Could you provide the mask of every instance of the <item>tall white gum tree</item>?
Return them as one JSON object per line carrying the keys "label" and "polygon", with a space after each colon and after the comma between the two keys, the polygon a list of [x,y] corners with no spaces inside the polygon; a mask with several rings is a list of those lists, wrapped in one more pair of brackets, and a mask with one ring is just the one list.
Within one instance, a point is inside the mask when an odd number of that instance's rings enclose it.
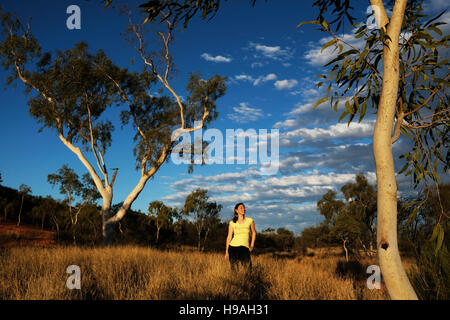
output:
{"label": "tall white gum tree", "polygon": [[[207,80],[202,79],[196,74],[191,74],[186,88],[189,95],[184,103],[179,95],[172,87],[169,80],[173,65],[169,50],[169,46],[174,28],[167,22],[167,31],[158,33],[162,41],[162,55],[147,54],[141,25],[131,24],[130,29],[136,38],[138,44],[137,49],[142,59],[144,67],[142,73],[130,72],[117,66],[100,49],[95,55],[88,53],[87,44],[82,42],[65,51],[58,51],[54,54],[43,53],[38,42],[31,32],[29,24],[24,25],[16,15],[0,12],[1,23],[0,54],[0,62],[10,73],[8,84],[18,80],[24,83],[28,94],[36,93],[28,101],[30,114],[45,128],[55,130],[61,142],[75,154],[88,171],[102,198],[102,231],[104,243],[109,244],[113,241],[114,225],[121,220],[144,188],[148,180],[153,177],[169,156],[174,145],[182,134],[199,130],[217,117],[215,101],[226,93],[225,78],[216,75]],[[134,152],[140,176],[136,184],[124,200],[116,212],[111,212],[114,185],[118,169],[109,172],[105,156],[105,152],[111,144],[111,136],[114,126],[109,120],[99,120],[112,105],[126,106],[121,115],[122,124],[131,123],[136,133],[134,138],[135,144]],[[149,95],[151,85],[158,84],[160,88],[168,90],[171,97],[165,96],[156,97]],[[94,165],[88,155],[94,160]]]}
{"label": "tall white gum tree", "polygon": [[[318,25],[332,36],[330,41],[323,45],[322,50],[334,47],[337,56],[325,66],[332,66],[330,74],[317,76],[325,80],[318,83],[319,88],[325,81],[329,83],[325,97],[317,101],[314,107],[329,101],[336,112],[340,103],[345,104],[345,110],[338,121],[348,116],[349,125],[356,114],[360,114],[360,122],[364,117],[368,103],[376,109],[377,116],[373,136],[373,151],[376,169],[377,185],[377,248],[381,271],[389,293],[392,299],[418,299],[402,265],[398,248],[397,233],[397,187],[392,144],[396,142],[402,133],[414,141],[414,149],[401,156],[407,160],[399,174],[407,170],[407,175],[412,174],[416,186],[424,179],[437,185],[440,178],[437,171],[448,172],[448,162],[444,159],[446,151],[448,159],[449,97],[446,91],[448,87],[448,61],[438,54],[448,46],[449,37],[443,35],[439,27],[442,23],[436,21],[444,13],[432,18],[422,14],[422,0],[401,0],[389,1],[388,5],[393,9],[389,18],[382,0],[370,0],[378,28],[370,30],[367,25],[359,23],[353,24],[354,18],[349,14],[351,0],[318,0],[313,4],[319,7],[320,12],[317,20],[303,23],[310,23]],[[345,37],[340,37],[336,34],[346,18],[352,23],[353,38],[364,40],[364,48],[360,49],[348,42]],[[436,250],[442,245],[443,230],[439,223],[446,215],[441,205],[441,218],[436,226],[432,240],[436,240]],[[332,22],[327,22],[325,15],[330,10]],[[382,71],[377,67],[382,61]]]}

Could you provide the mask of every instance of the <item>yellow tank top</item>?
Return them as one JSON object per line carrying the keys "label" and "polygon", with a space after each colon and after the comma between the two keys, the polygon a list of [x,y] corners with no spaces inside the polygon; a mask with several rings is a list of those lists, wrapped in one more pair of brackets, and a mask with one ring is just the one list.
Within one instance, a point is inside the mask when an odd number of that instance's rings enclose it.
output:
{"label": "yellow tank top", "polygon": [[251,225],[253,221],[253,219],[248,217],[246,217],[243,223],[235,222],[231,221],[230,224],[232,226],[233,232],[233,237],[229,245],[232,246],[236,247],[241,246],[249,247],[249,238]]}

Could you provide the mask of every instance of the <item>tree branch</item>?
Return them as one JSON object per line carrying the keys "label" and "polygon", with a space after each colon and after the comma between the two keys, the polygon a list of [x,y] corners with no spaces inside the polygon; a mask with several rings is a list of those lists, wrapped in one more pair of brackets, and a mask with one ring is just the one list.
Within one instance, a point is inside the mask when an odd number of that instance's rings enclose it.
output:
{"label": "tree branch", "polygon": [[172,88],[169,83],[167,78],[170,67],[170,63],[169,50],[168,45],[171,38],[171,34],[173,29],[172,25],[168,22],[168,34],[166,38],[162,32],[159,32],[159,34],[162,38],[164,43],[164,49],[165,51],[164,56],[166,64],[165,76],[163,78],[155,66],[152,58],[146,58],[144,50],[142,36],[137,29],[135,24],[132,24],[132,28],[137,38],[139,43],[139,47],[137,49],[141,57],[145,64],[151,67],[153,73],[159,80],[171,93],[175,98],[180,111],[180,119],[181,123],[180,128],[185,129],[184,110],[183,105],[179,96]]}
{"label": "tree branch", "polygon": [[402,98],[400,97],[399,101],[400,105],[400,109],[398,110],[397,111],[397,120],[394,129],[394,133],[391,140],[391,143],[394,144],[398,139],[400,137],[401,131],[400,131],[403,120],[405,116],[404,112],[403,111],[403,107]]}
{"label": "tree branch", "polygon": [[[426,106],[433,96],[437,94],[440,90],[441,88],[441,84],[436,88],[435,88],[428,98],[418,107],[413,110],[406,113],[405,116],[407,116],[414,113],[418,111],[425,106]],[[444,80],[448,80],[450,76],[450,74],[448,74],[444,79]]]}
{"label": "tree branch", "polygon": [[[108,181],[108,177],[107,172],[103,170],[102,166],[100,164],[99,158],[95,147],[96,145],[94,142],[93,131],[91,117],[91,113],[89,105],[88,101],[87,103],[88,98],[86,93],[85,92],[86,102],[86,107],[88,111],[88,119],[90,134],[90,140],[92,152],[93,152],[97,162],[97,164],[100,170],[104,176],[105,178],[105,186],[109,185]],[[97,149],[101,155],[100,149],[99,151],[97,146]],[[103,160],[103,155],[102,157],[102,162]]]}
{"label": "tree branch", "polygon": [[[389,18],[388,17],[382,0],[370,0],[371,6],[372,4],[372,9],[375,14],[375,19],[379,28],[381,29],[382,27],[385,31],[386,30],[386,26],[389,22]],[[379,9],[374,9],[377,8]]]}

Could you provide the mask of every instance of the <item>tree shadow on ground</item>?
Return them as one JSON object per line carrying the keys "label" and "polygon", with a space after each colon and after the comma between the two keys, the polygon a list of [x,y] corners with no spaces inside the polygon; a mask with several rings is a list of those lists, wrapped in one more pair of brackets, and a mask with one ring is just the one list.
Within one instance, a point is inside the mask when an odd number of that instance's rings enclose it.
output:
{"label": "tree shadow on ground", "polygon": [[362,281],[366,279],[367,277],[366,270],[362,264],[358,261],[356,260],[344,261],[340,260],[337,264],[336,269],[335,271],[337,275],[343,278],[349,278],[358,281]]}

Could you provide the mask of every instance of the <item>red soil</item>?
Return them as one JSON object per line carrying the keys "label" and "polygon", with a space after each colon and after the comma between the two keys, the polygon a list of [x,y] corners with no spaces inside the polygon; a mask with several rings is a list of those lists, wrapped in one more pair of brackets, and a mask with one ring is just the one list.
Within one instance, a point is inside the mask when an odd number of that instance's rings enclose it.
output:
{"label": "red soil", "polygon": [[56,232],[47,230],[42,230],[38,227],[27,225],[23,225],[17,226],[16,223],[6,222],[0,222],[0,248],[7,248],[19,246],[27,246],[50,247],[55,247],[55,240],[54,240]]}

